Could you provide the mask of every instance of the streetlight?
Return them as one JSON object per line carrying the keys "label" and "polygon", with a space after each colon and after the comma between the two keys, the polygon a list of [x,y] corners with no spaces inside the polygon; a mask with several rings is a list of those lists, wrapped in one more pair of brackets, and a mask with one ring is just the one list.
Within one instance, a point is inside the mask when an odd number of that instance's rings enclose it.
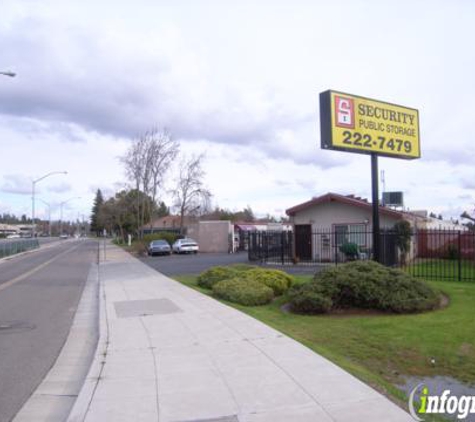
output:
{"label": "streetlight", "polygon": [[0,71],[0,75],[2,75],[11,77],[15,77],[17,75],[13,72],[9,71]]}
{"label": "streetlight", "polygon": [[56,172],[51,172],[37,179],[32,181],[32,236],[34,239],[35,235],[35,187],[36,183],[52,175],[57,174],[67,174],[67,171],[54,171]]}
{"label": "streetlight", "polygon": [[60,237],[63,233],[63,205],[64,205],[69,202],[76,199],[81,199],[81,197],[73,197],[69,199],[60,203]]}
{"label": "streetlight", "polygon": [[51,205],[43,200],[39,198],[37,199],[48,207],[48,232],[50,238],[51,236]]}

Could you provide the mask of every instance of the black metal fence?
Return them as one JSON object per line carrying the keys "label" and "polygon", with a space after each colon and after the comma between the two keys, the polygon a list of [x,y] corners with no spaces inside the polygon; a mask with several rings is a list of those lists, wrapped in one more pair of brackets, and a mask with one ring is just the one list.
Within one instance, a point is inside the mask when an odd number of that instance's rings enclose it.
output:
{"label": "black metal fence", "polygon": [[[464,280],[475,281],[475,232],[469,231],[437,230],[416,230],[406,237],[394,231],[382,230],[380,236],[380,260],[384,265],[402,268],[415,276],[431,279]],[[317,266],[342,263],[356,259],[372,259],[373,255],[372,240],[373,232],[361,228],[355,231],[329,230],[322,230],[315,232],[296,226],[296,231],[258,231],[249,233],[248,248],[249,261],[278,265],[294,265]]]}

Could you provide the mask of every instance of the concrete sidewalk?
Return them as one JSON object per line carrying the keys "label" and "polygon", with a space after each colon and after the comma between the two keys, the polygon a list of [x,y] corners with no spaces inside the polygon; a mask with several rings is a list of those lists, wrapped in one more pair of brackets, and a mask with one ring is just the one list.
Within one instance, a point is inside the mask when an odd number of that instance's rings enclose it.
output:
{"label": "concrete sidewalk", "polygon": [[113,421],[171,421],[180,422],[203,421],[267,421],[271,422],[306,421],[413,421],[410,416],[386,398],[335,365],[298,343],[254,319],[215,300],[186,287],[158,273],[113,245],[101,251],[105,258],[99,266],[101,297],[100,339],[94,362],[68,421],[96,422]]}

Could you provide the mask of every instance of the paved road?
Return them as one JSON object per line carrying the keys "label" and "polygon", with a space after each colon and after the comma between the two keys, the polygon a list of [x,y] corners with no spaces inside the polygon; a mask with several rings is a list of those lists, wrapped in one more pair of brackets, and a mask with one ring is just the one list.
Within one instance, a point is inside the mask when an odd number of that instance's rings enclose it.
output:
{"label": "paved road", "polygon": [[10,421],[44,377],[56,359],[68,334],[75,311],[91,266],[97,255],[97,245],[96,241],[81,240],[62,242],[48,248],[0,262],[0,422]]}

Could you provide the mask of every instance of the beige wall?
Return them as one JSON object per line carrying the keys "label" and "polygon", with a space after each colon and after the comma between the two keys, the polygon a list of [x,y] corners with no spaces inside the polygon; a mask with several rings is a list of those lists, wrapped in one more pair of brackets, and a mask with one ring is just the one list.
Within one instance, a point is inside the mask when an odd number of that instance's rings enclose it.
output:
{"label": "beige wall", "polygon": [[187,230],[187,237],[190,237],[196,240],[199,244],[200,252],[228,252],[230,235],[234,232],[230,221],[199,221],[201,222],[188,225]]}
{"label": "beige wall", "polygon": [[[372,244],[372,238],[371,234],[372,226],[372,210],[335,202],[330,202],[317,205],[311,208],[298,212],[296,216],[291,218],[291,222],[296,225],[305,224],[311,224],[313,233],[335,231],[335,225],[352,224],[364,224],[366,227],[362,248],[370,248]],[[317,235],[312,235],[311,246],[311,253],[314,259],[321,259],[329,256],[334,253],[334,246],[335,238],[326,234],[321,233]],[[380,227],[392,228],[398,219],[387,216],[380,213]],[[343,253],[341,255],[343,260]]]}

